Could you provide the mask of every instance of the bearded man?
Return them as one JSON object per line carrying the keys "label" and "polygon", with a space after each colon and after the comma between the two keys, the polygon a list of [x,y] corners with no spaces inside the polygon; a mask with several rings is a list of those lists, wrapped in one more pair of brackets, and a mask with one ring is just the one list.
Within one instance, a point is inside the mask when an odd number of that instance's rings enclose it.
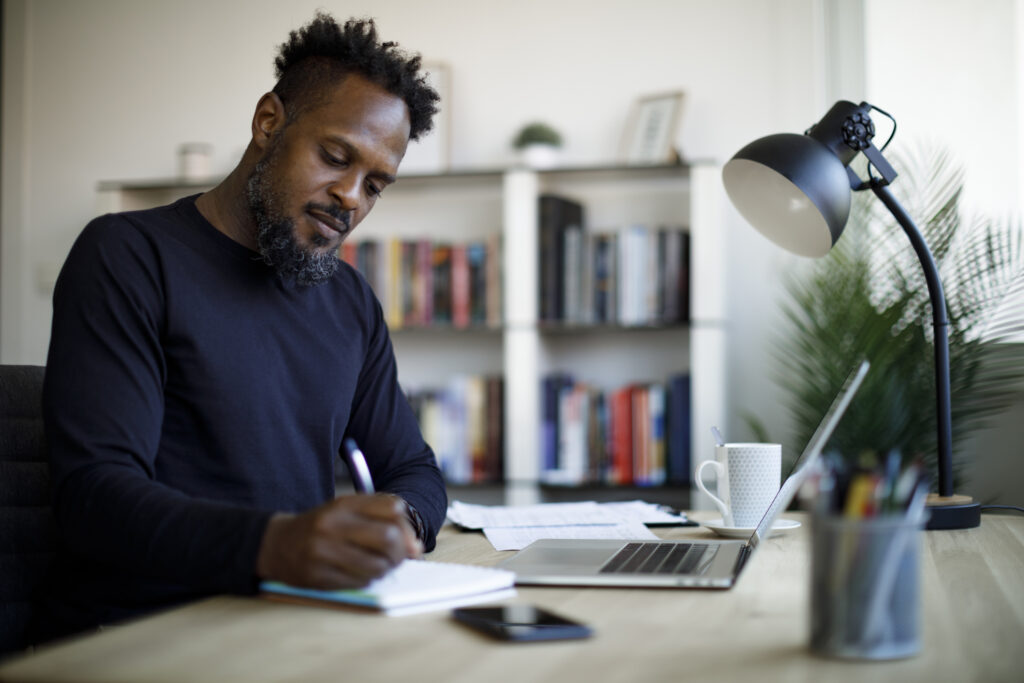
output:
{"label": "bearded man", "polygon": [[[438,99],[420,71],[420,59],[379,40],[373,20],[339,23],[320,13],[311,23],[292,33],[276,57],[277,84],[256,103],[248,147],[236,168],[213,190],[160,208],[97,217],[80,234],[58,278],[44,392],[44,414],[52,469],[53,505],[61,544],[52,574],[39,597],[34,631],[38,642],[218,593],[254,593],[263,579],[321,589],[362,586],[401,562],[432,548],[447,505],[443,479],[398,384],[395,359],[380,305],[364,278],[337,258],[338,248],[394,181],[408,143],[430,130]],[[379,494],[334,497],[339,448],[347,437],[361,444]]]}

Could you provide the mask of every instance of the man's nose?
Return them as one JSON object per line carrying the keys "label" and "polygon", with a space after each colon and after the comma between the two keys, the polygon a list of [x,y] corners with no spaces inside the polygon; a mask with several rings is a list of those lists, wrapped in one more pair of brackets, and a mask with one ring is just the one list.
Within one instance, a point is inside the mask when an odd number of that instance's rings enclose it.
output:
{"label": "man's nose", "polygon": [[328,189],[329,194],[337,201],[343,211],[355,211],[359,206],[359,190],[363,182],[358,173],[353,172],[341,174],[333,181]]}

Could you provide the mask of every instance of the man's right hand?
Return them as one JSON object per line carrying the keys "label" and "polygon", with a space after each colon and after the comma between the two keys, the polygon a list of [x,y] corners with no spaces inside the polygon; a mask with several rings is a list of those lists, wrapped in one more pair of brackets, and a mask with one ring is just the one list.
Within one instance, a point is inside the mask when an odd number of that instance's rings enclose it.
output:
{"label": "man's right hand", "polygon": [[382,575],[405,559],[421,557],[422,547],[406,517],[405,504],[398,496],[385,495],[357,495],[338,498],[310,511],[296,515],[277,513],[269,521],[260,546],[256,570],[260,579],[279,581],[297,586],[324,589],[336,589],[360,587]]}

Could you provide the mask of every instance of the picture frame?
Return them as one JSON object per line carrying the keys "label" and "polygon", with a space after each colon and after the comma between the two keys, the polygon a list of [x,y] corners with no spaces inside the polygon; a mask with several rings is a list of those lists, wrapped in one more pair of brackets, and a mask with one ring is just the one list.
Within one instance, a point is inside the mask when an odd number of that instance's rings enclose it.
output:
{"label": "picture frame", "polygon": [[439,112],[435,115],[433,129],[415,141],[410,141],[405,155],[399,168],[399,175],[423,175],[444,173],[450,168],[450,113],[452,105],[451,98],[451,70],[445,62],[423,61],[421,69],[426,76],[427,83],[437,91],[440,97]]}
{"label": "picture frame", "polygon": [[675,146],[675,138],[679,126],[684,95],[681,90],[640,97],[635,104],[624,133],[621,156],[624,163],[631,165],[671,163],[679,159],[679,154]]}

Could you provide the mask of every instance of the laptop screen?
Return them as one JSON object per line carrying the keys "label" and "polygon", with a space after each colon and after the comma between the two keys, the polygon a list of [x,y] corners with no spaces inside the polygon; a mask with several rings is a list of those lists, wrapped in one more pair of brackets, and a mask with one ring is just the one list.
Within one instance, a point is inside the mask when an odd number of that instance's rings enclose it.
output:
{"label": "laptop screen", "polygon": [[794,465],[793,472],[782,485],[748,542],[752,551],[768,536],[775,521],[790,503],[803,483],[811,472],[812,467],[819,457],[822,450],[861,384],[871,364],[865,359],[849,376],[828,410],[802,453]]}

